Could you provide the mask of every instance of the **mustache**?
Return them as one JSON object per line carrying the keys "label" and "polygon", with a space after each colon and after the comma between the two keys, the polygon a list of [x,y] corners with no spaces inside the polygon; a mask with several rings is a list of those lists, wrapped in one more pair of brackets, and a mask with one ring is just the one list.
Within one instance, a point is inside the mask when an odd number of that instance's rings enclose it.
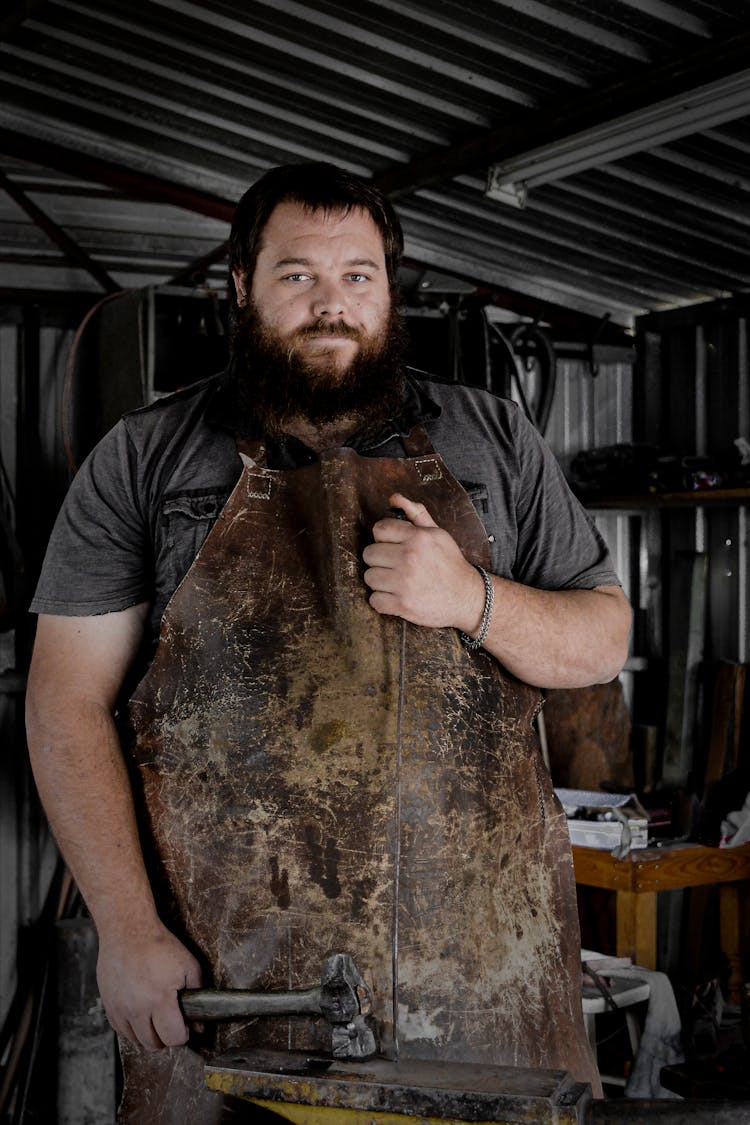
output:
{"label": "mustache", "polygon": [[295,331],[294,338],[298,340],[310,339],[322,335],[354,339],[361,342],[362,334],[359,329],[340,320],[330,321],[320,318],[318,320]]}

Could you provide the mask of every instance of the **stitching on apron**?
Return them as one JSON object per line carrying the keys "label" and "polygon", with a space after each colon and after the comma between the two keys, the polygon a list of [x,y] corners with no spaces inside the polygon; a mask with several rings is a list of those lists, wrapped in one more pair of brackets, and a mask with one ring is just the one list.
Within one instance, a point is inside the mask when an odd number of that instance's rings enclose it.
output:
{"label": "stitching on apron", "polygon": [[271,479],[268,475],[264,477],[254,477],[252,484],[248,481],[248,497],[269,500],[271,497]]}
{"label": "stitching on apron", "polygon": [[426,483],[442,479],[442,474],[439,463],[435,458],[428,458],[424,459],[419,459],[415,460],[415,467],[423,483]]}

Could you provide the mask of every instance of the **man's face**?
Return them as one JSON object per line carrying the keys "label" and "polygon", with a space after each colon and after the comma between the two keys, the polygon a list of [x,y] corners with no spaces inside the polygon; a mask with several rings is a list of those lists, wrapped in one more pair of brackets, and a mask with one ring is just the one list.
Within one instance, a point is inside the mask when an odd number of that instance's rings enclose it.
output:
{"label": "man's face", "polygon": [[234,274],[240,308],[250,303],[264,332],[282,346],[290,362],[307,369],[311,381],[317,377],[332,386],[342,378],[358,356],[377,353],[385,341],[391,310],[391,296],[381,235],[369,212],[359,208],[344,212],[311,211],[296,202],[283,202],[275,207],[265,226],[249,291],[244,274]]}
{"label": "man's face", "polygon": [[356,422],[358,427],[375,427],[401,408],[407,339],[403,321],[391,293],[380,232],[368,212],[361,209],[344,212],[309,211],[299,204],[286,202],[276,206],[263,230],[252,280],[235,270],[234,277],[239,310],[233,338],[234,370],[240,414],[260,421],[268,433],[284,434],[301,418],[315,426]]}

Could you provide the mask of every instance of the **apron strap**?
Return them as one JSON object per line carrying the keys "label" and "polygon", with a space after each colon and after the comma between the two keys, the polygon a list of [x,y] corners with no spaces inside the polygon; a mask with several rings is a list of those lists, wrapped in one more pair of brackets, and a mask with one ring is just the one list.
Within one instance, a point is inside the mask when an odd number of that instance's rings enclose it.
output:
{"label": "apron strap", "polygon": [[[435,454],[435,450],[422,423],[416,423],[408,435],[399,435],[407,457],[416,457]],[[267,468],[267,452],[265,442],[259,439],[249,439],[236,432],[235,437],[237,450],[247,464],[246,459],[261,468]]]}
{"label": "apron strap", "polygon": [[237,450],[246,466],[250,462],[249,467],[257,466],[261,468],[267,468],[267,462],[266,447],[264,442],[258,439],[248,439],[236,432],[235,437]]}
{"label": "apron strap", "polygon": [[408,435],[401,435],[401,439],[405,452],[408,457],[416,457],[424,455],[434,454],[435,450],[422,423],[416,423]]}
{"label": "apron strap", "polygon": [[[415,457],[434,454],[435,450],[427,434],[425,427],[421,423],[417,423],[408,434],[400,436],[407,457]],[[265,443],[258,439],[249,439],[236,432],[235,437],[237,449],[241,456],[261,468],[267,468],[267,452]]]}

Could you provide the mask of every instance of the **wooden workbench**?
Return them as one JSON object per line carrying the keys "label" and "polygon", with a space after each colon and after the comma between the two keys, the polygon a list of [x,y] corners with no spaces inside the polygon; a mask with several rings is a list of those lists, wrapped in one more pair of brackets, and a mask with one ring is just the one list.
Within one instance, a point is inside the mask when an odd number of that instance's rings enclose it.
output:
{"label": "wooden workbench", "polygon": [[750,876],[750,844],[735,848],[722,849],[678,843],[632,851],[622,860],[614,858],[608,851],[578,846],[572,847],[576,882],[581,885],[611,890],[616,893],[616,955],[631,957],[634,963],[656,969],[657,931],[657,894],[661,891],[719,884],[721,946],[729,962],[729,1001],[738,1002],[743,981],[750,979],[750,959],[742,957],[742,908],[747,899],[742,893]]}

